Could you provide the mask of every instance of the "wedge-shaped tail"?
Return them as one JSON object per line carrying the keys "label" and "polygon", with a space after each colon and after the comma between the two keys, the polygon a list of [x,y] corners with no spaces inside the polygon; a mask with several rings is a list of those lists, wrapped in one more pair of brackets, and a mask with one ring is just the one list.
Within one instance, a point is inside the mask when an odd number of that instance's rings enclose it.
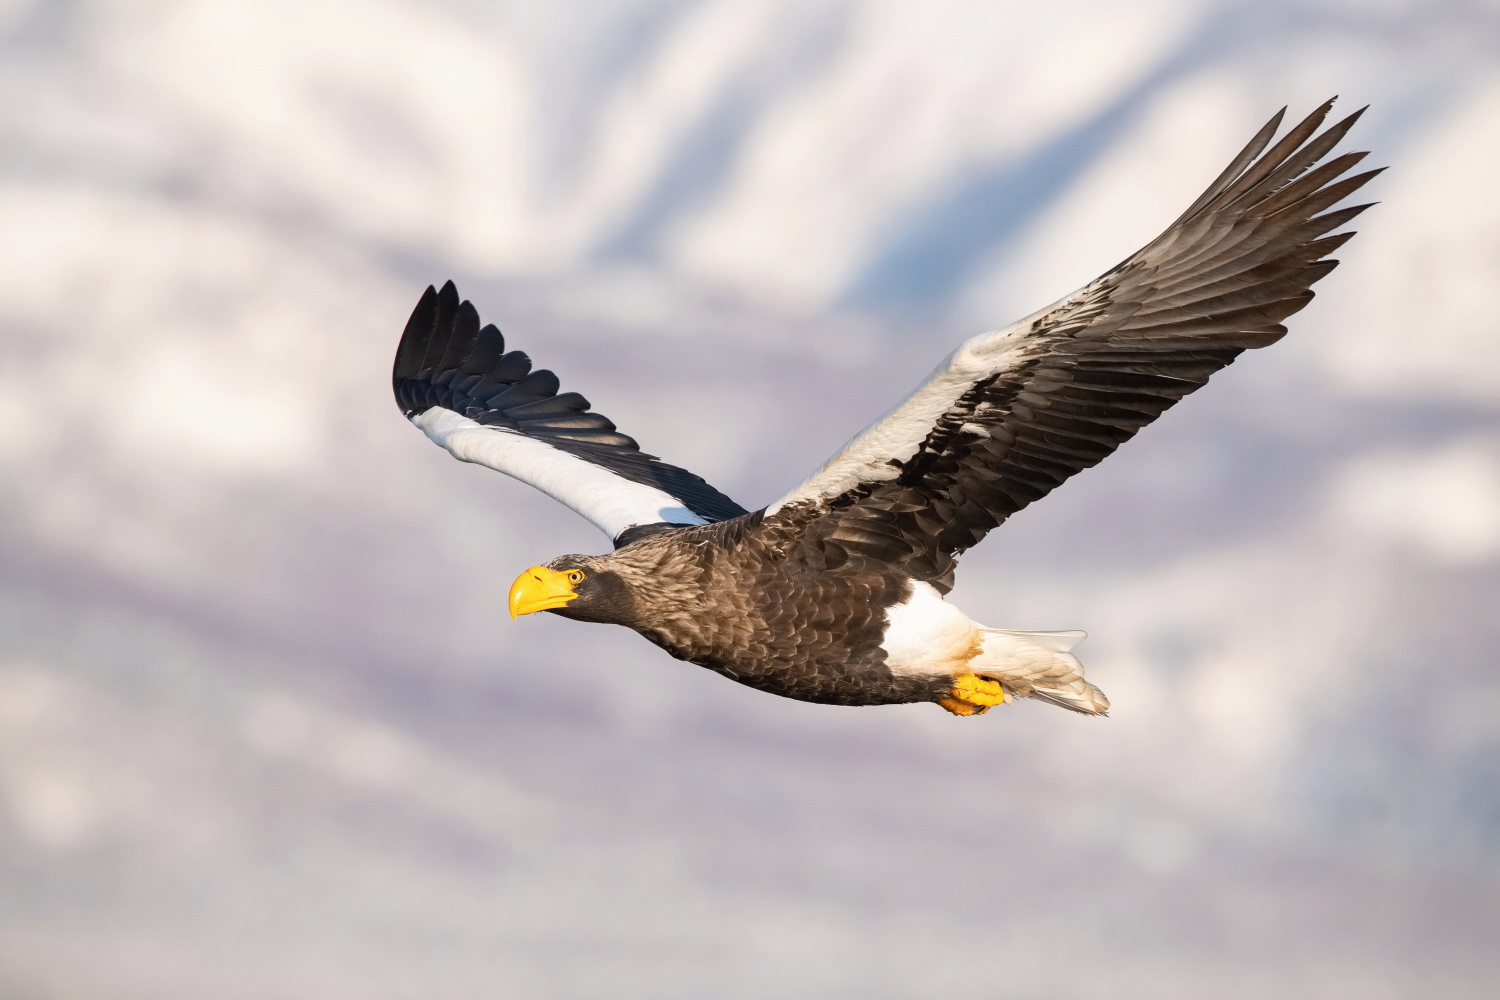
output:
{"label": "wedge-shaped tail", "polygon": [[983,637],[982,650],[968,665],[975,673],[1000,681],[1008,693],[1020,698],[1031,698],[1081,713],[1099,715],[1106,714],[1110,702],[1102,691],[1084,679],[1084,667],[1070,650],[1088,635],[1083,631],[1029,631],[982,628]]}

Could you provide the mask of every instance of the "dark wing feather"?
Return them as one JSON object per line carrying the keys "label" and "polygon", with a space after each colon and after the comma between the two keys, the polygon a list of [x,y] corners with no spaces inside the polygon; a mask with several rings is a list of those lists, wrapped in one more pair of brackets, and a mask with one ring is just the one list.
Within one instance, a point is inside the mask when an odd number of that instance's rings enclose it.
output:
{"label": "dark wing feather", "polygon": [[475,306],[461,299],[451,280],[439,291],[429,285],[409,319],[396,354],[392,378],[396,401],[408,419],[439,406],[486,426],[521,434],[602,468],[626,480],[658,489],[681,501],[684,506],[707,521],[725,520],[747,513],[742,507],[695,475],[641,451],[633,438],[619,432],[612,420],[591,411],[589,401],[576,392],[559,393],[560,381],[550,370],[533,371],[529,357],[521,351],[506,352],[504,337],[494,325],[482,326]]}
{"label": "dark wing feather", "polygon": [[[768,509],[768,515],[803,521],[803,556],[830,569],[860,557],[896,565],[945,591],[951,587],[956,557],[1014,513],[1100,460],[1246,350],[1274,343],[1287,332],[1282,322],[1313,299],[1310,287],[1338,264],[1326,258],[1353,234],[1326,236],[1369,206],[1323,212],[1380,173],[1372,171],[1337,180],[1366,155],[1351,152],[1310,170],[1349,130],[1363,109],[1313,138],[1332,101],[1307,118],[1262,156],[1282,118],[1274,117],[1199,199],[1162,236],[1076,294],[1015,327],[971,340],[902,406],[861,435],[802,487]],[[911,443],[903,444],[902,420]]]}

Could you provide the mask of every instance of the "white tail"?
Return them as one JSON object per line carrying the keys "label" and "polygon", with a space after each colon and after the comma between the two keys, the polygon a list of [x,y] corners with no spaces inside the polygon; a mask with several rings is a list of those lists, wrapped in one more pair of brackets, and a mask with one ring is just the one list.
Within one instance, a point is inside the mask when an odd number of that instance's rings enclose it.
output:
{"label": "white tail", "polygon": [[1102,691],[1084,679],[1084,668],[1070,650],[1085,638],[1087,633],[1082,631],[1028,631],[981,628],[983,637],[982,651],[967,664],[977,674],[1000,680],[1008,692],[1020,698],[1032,698],[1085,714],[1105,714],[1110,702]]}
{"label": "white tail", "polygon": [[1064,653],[1068,652],[1087,637],[1087,632],[1081,630],[1059,631],[1032,631],[989,629],[985,628],[984,632],[989,632],[1023,637],[1030,642],[1055,652]]}

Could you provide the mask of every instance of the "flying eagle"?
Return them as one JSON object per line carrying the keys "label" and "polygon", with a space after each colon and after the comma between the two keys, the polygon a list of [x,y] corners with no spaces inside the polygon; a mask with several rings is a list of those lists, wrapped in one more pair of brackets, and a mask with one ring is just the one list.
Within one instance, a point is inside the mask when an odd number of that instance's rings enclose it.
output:
{"label": "flying eagle", "polygon": [[1314,298],[1310,287],[1339,263],[1327,257],[1354,234],[1328,235],[1369,206],[1325,211],[1371,180],[1376,170],[1339,179],[1367,154],[1350,152],[1316,166],[1360,117],[1360,111],[1314,136],[1334,102],[1330,100],[1269,149],[1286,109],[1271,119],[1189,209],[1155,241],[1081,290],[1007,328],[966,340],[909,396],[845,445],[806,481],[760,511],[749,512],[701,478],[648,454],[549,370],[537,370],[447,282],[440,292],[428,286],[405,328],[394,362],[394,394],[405,416],[452,455],[531,484],[593,522],[614,541],[609,555],[565,555],[521,573],[508,595],[511,617],[538,611],[630,627],[671,654],[756,689],[804,701],[845,705],[935,702],[956,715],[976,715],[1017,698],[1032,698],[1082,713],[1104,714],[1110,704],[1070,651],[1086,634],[986,628],[946,601],[958,556],[1013,514],[1103,458],[1245,350],[1273,344],[1287,332],[1280,323]]}

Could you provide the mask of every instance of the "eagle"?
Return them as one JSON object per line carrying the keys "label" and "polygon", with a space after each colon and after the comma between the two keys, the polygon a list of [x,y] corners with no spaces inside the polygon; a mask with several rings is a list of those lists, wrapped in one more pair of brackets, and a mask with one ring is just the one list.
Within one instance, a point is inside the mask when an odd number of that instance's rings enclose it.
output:
{"label": "eagle", "polygon": [[672,655],[761,691],[813,703],[856,706],[932,702],[961,717],[1026,698],[1096,716],[1110,707],[1071,650],[1087,633],[987,628],[947,601],[958,557],[1015,513],[1102,459],[1247,349],[1266,347],[1285,336],[1283,321],[1313,299],[1312,285],[1338,265],[1329,256],[1354,234],[1336,231],[1370,205],[1332,208],[1381,171],[1345,176],[1367,153],[1348,152],[1323,162],[1365,109],[1320,132],[1332,99],[1275,142],[1286,108],[1277,113],[1161,237],[1081,289],[1008,327],[974,336],[955,349],[913,392],[842,447],[806,480],[761,510],[749,511],[696,475],[645,452],[577,392],[562,392],[559,378],[514,349],[449,283],[426,289],[406,325],[394,361],[393,388],[403,415],[457,459],[494,469],[536,487],[592,522],[614,542],[608,554],[568,554],[522,571],[508,594],[511,617],[543,611],[581,621],[625,625]]}

